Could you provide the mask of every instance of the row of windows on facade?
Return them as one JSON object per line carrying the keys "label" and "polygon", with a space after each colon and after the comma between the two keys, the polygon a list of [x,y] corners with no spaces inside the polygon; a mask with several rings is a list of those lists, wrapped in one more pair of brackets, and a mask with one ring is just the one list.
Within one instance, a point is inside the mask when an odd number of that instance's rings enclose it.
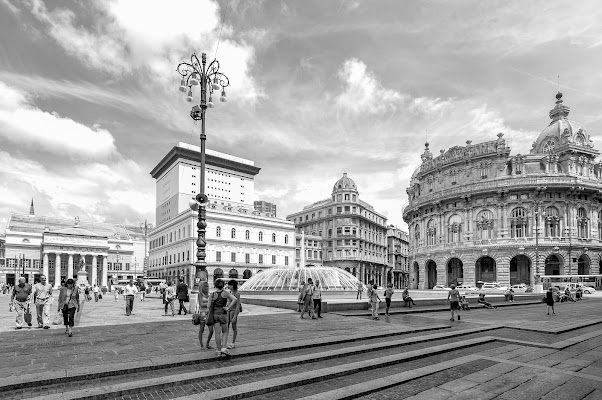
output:
{"label": "row of windows on facade", "polygon": [[[526,209],[522,207],[516,207],[511,211],[510,218],[510,233],[512,238],[518,238],[527,237],[529,229],[530,223]],[[553,206],[548,206],[542,216],[543,220],[544,234],[547,237],[561,237],[560,221],[564,218],[561,217],[558,209]],[[492,239],[495,223],[493,213],[489,210],[482,210],[477,216],[475,222],[477,230],[476,235],[476,240]],[[461,241],[461,234],[463,230],[463,224],[462,219],[459,215],[455,214],[448,219],[447,232],[447,241],[452,243]],[[582,207],[577,210],[576,224],[577,228],[577,236],[580,238],[589,238],[589,219],[586,209]],[[426,233],[427,241],[427,245],[432,245],[436,244],[437,231],[435,219],[430,219],[427,223]],[[598,214],[598,224],[599,238],[602,238],[602,210]],[[415,239],[419,240],[421,236],[420,225],[416,224],[414,228]],[[467,221],[466,230],[470,230],[470,221]]]}
{"label": "row of windows on facade", "polygon": [[385,229],[372,223],[361,221],[361,219],[358,223],[358,218],[352,217],[338,217],[320,222],[309,224],[303,224],[296,227],[301,230],[306,230],[315,231],[327,228],[332,228],[333,226],[342,227],[347,226],[354,227],[358,227],[366,230],[371,232],[386,233]]}
{"label": "row of windows on facade", "polygon": [[[237,234],[237,230],[233,227],[230,232],[230,238],[236,239]],[[220,226],[216,226],[216,237],[222,237],[222,229]],[[250,241],[251,234],[250,230],[245,230],[245,239]],[[264,233],[261,231],[259,231],[258,236],[258,241],[262,242],[264,238]],[[284,237],[284,244],[289,244],[289,236],[287,233]],[[276,243],[277,239],[276,233],[272,233],[272,243]]]}
{"label": "row of windows on facade", "polygon": [[[335,208],[327,208],[327,215],[330,216],[334,213],[339,214],[357,214],[369,219],[374,222],[381,225],[384,223],[382,218],[378,217],[371,213],[360,210],[358,214],[358,207],[354,206],[338,206]],[[304,215],[306,216],[300,216],[297,220],[297,217],[293,218],[293,221],[295,224],[310,220],[310,215],[312,220],[316,219],[316,212],[309,214]],[[323,218],[322,211],[317,211],[317,219]]]}
{"label": "row of windows on facade", "polygon": [[[187,269],[174,271],[170,270],[165,272],[161,271],[149,273],[150,277],[162,278],[160,277],[167,278],[171,276],[176,277],[185,277],[186,281],[188,281],[188,278],[191,271]],[[220,279],[224,278],[224,272],[221,268],[216,268],[212,274],[214,280]],[[235,269],[231,269],[228,273],[228,279],[235,279],[239,278],[239,272]],[[245,269],[242,274],[243,279],[249,279],[253,274],[249,269]],[[259,270],[258,273],[263,271]]]}
{"label": "row of windows on facade", "polygon": [[[322,251],[310,250],[306,250],[306,256],[307,258],[320,259],[322,258]],[[296,249],[296,258],[300,258],[301,256],[301,251],[300,249]]]}
{"label": "row of windows on facade", "polygon": [[[186,251],[186,258],[184,258],[184,252],[182,252],[180,258],[180,253],[176,254],[172,255],[167,255],[157,259],[151,260],[151,266],[155,267],[165,265],[187,261],[190,261],[190,251]],[[222,262],[222,251],[216,251],[216,262]],[[231,252],[231,256],[230,258],[231,262],[237,262],[236,252]],[[250,259],[251,257],[250,253],[245,253],[245,263],[251,263]],[[258,263],[263,265],[263,254],[258,254]],[[272,255],[272,264],[276,264],[276,255]],[[285,256],[285,265],[288,265],[288,256]]]}
{"label": "row of windows on facade", "polygon": [[[118,271],[123,270],[124,265],[126,271],[130,271],[131,269],[131,264],[129,263],[114,263],[108,262],[107,265],[108,270],[114,270]],[[53,269],[55,266],[55,260],[49,259],[48,262],[49,269]],[[67,269],[68,267],[68,262],[66,261],[61,260],[61,269]],[[38,262],[39,264],[39,260],[37,260]],[[75,265],[74,268],[76,268]]]}
{"label": "row of windows on facade", "polygon": [[41,264],[41,260],[37,259],[27,259],[11,258],[7,258],[6,261],[6,265],[10,268],[16,268],[17,266],[22,268],[23,266],[26,268],[31,268],[33,264],[33,268],[40,268]]}
{"label": "row of windows on facade", "polygon": [[[377,260],[381,261],[385,259],[383,255],[372,252],[364,252],[360,250],[359,252],[355,249],[346,249],[342,250],[336,250],[335,254],[337,258],[363,258],[364,256],[369,260]],[[329,250],[327,256],[330,260],[333,256],[333,252]]]}
{"label": "row of windows on facade", "polygon": [[[337,240],[332,242],[332,246],[328,241],[324,243],[324,248],[334,247],[336,245],[337,247],[344,246],[351,246],[356,247],[358,243],[356,240],[345,239],[347,240]],[[361,242],[359,244],[359,250],[361,251],[365,249],[367,252],[371,252],[379,256],[384,255],[384,249],[382,249],[378,246],[371,244],[365,244],[365,248]]]}

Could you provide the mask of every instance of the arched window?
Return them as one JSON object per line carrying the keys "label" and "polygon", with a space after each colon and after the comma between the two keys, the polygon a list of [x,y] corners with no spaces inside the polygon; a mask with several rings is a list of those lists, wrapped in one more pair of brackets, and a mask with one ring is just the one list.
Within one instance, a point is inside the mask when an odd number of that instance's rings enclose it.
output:
{"label": "arched window", "polygon": [[219,237],[217,238],[221,237],[221,228],[222,227],[218,226],[216,228],[216,237]]}
{"label": "arched window", "polygon": [[578,237],[581,238],[588,238],[589,217],[588,219],[587,215],[587,212],[585,208],[582,207],[578,209],[577,217]]}
{"label": "arched window", "polygon": [[231,230],[231,238],[234,239],[236,238],[236,230],[237,229],[233,228]]}
{"label": "arched window", "polygon": [[245,239],[248,240],[250,239],[250,232],[251,231],[247,230],[245,232]]}
{"label": "arched window", "polygon": [[288,244],[288,235],[285,235],[284,240],[285,244]]}
{"label": "arched window", "polygon": [[259,235],[259,241],[263,241],[263,232],[260,231],[258,237]]}
{"label": "arched window", "polygon": [[214,281],[218,279],[224,278],[223,277],[223,270],[219,268],[216,268],[213,273],[213,277]]}
{"label": "arched window", "polygon": [[528,222],[526,209],[522,207],[518,207],[513,209],[511,213],[511,237],[516,238],[521,238],[527,236]]}
{"label": "arched window", "polygon": [[494,226],[493,215],[490,210],[482,210],[477,216],[476,222],[477,232],[476,236],[478,240],[488,240],[493,238],[493,230]]}
{"label": "arched window", "polygon": [[545,211],[545,237],[560,237],[559,220],[559,210],[553,206],[549,206]]}
{"label": "arched window", "polygon": [[435,245],[436,243],[436,233],[437,235],[435,224],[435,222],[432,218],[427,224],[427,245]]}
{"label": "arched window", "polygon": [[461,233],[462,229],[461,224],[462,220],[459,215],[455,214],[450,217],[448,223],[448,243],[459,243],[461,240]]}
{"label": "arched window", "polygon": [[275,243],[276,243],[276,235],[274,232],[272,235],[272,242]]}
{"label": "arched window", "polygon": [[543,148],[544,153],[552,153],[554,150],[555,146],[555,142],[552,140],[548,140],[545,144]]}
{"label": "arched window", "polygon": [[238,278],[238,271],[235,269],[231,269],[229,272],[229,278],[235,279]]}

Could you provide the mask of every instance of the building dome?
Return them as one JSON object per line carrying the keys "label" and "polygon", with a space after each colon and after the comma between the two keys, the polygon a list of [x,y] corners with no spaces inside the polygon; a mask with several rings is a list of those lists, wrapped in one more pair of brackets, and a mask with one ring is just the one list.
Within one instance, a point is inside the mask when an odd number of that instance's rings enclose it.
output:
{"label": "building dome", "polygon": [[355,183],[352,179],[347,176],[347,173],[343,173],[343,177],[338,180],[334,185],[333,188],[333,192],[339,190],[351,189],[352,190],[357,191],[357,188]]}
{"label": "building dome", "polygon": [[533,143],[532,154],[549,153],[555,152],[558,148],[566,144],[570,144],[589,148],[593,147],[592,142],[584,127],[580,124],[574,121],[568,119],[570,108],[563,104],[562,93],[559,92],[556,96],[557,101],[555,106],[549,113],[551,120],[550,124],[542,131],[536,141]]}

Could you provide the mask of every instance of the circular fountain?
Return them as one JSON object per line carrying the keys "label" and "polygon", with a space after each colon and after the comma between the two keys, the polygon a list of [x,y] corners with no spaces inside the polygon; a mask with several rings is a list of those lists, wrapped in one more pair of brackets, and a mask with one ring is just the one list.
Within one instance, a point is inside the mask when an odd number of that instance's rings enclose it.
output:
{"label": "circular fountain", "polygon": [[240,291],[270,291],[287,292],[292,291],[297,292],[303,282],[307,282],[310,277],[314,283],[319,281],[322,291],[352,291],[356,290],[359,282],[356,277],[342,269],[334,267],[313,266],[311,267],[278,267],[263,271],[253,276],[241,286]]}

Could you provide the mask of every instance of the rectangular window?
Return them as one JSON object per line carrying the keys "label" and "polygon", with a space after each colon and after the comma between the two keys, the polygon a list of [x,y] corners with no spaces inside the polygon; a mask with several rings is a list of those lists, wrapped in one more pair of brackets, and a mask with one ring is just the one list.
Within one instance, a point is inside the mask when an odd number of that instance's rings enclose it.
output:
{"label": "rectangular window", "polygon": [[221,251],[216,251],[216,262],[221,262]]}
{"label": "rectangular window", "polygon": [[296,249],[296,258],[300,258],[300,249]]}
{"label": "rectangular window", "polygon": [[128,271],[130,270],[130,263],[125,263],[125,270]]}
{"label": "rectangular window", "polygon": [[272,255],[272,264],[276,264],[276,256],[274,255]]}
{"label": "rectangular window", "polygon": [[258,262],[259,264],[263,264],[263,256],[264,255],[260,254],[258,256]]}
{"label": "rectangular window", "polygon": [[340,207],[337,207],[337,212],[336,210],[337,214],[343,213],[342,212],[342,207],[338,206]]}
{"label": "rectangular window", "polygon": [[288,266],[289,264],[289,257],[287,256],[285,256],[285,265]]}
{"label": "rectangular window", "polygon": [[328,215],[332,215],[332,209],[329,208],[328,211]]}
{"label": "rectangular window", "polygon": [[249,264],[250,262],[250,255],[251,254],[247,253],[245,255],[245,263]]}
{"label": "rectangular window", "polygon": [[236,262],[236,254],[235,252],[231,252],[231,262]]}

